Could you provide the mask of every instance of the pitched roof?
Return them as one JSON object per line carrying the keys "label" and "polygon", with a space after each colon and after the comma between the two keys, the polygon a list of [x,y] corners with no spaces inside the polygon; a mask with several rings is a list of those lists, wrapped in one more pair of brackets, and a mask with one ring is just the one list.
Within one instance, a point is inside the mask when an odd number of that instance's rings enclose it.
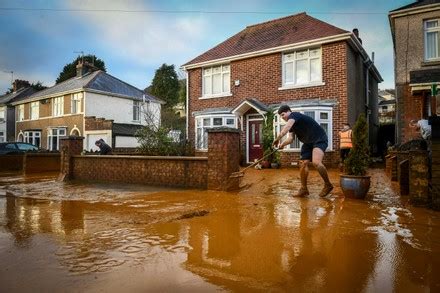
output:
{"label": "pitched roof", "polygon": [[54,96],[58,94],[69,92],[84,90],[94,90],[109,94],[110,95],[115,95],[124,96],[128,98],[133,98],[141,101],[145,95],[146,100],[155,102],[164,103],[163,101],[111,75],[103,71],[99,70],[84,75],[80,77],[74,77],[41,91],[37,92],[28,98],[31,100],[36,100],[50,96]]}
{"label": "pitched roof", "polygon": [[245,29],[185,64],[184,66],[197,63],[229,57],[246,53],[292,44],[328,37],[349,32],[312,17],[303,12],[298,14],[277,19],[246,27]]}
{"label": "pitched roof", "polygon": [[402,10],[413,8],[415,8],[423,6],[435,4],[440,3],[440,0],[421,0],[415,2],[390,11],[392,14],[392,12],[396,12]]}
{"label": "pitched roof", "polygon": [[6,104],[12,102],[19,101],[27,98],[33,94],[34,93],[38,91],[31,87],[25,87],[27,88],[22,88],[14,92],[0,96],[0,104]]}

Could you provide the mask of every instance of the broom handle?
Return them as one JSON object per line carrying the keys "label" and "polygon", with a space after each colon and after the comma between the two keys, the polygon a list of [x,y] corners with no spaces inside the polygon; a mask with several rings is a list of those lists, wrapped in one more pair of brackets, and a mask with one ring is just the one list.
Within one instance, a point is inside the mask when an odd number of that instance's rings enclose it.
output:
{"label": "broom handle", "polygon": [[248,169],[252,167],[262,161],[267,157],[273,154],[280,149],[276,148],[271,153],[267,154],[261,158],[250,165],[246,167],[242,170],[239,172],[243,172]]}

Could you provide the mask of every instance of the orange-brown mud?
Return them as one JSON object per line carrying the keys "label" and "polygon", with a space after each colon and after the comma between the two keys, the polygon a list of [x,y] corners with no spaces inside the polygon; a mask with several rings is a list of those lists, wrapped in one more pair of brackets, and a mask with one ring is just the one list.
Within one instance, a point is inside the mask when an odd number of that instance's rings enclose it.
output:
{"label": "orange-brown mud", "polygon": [[365,200],[346,199],[340,195],[338,172],[334,171],[329,175],[337,187],[330,197],[322,199],[317,196],[322,186],[319,176],[313,170],[309,179],[311,195],[307,198],[295,198],[291,196],[299,187],[299,175],[297,170],[284,169],[280,170],[249,170],[243,179],[241,191],[232,193],[208,191],[180,190],[129,185],[66,183],[57,182],[54,176],[25,177],[10,175],[0,177],[0,283],[2,292],[77,292],[214,291],[218,290],[237,291],[344,292],[440,292],[440,213],[407,205],[407,199],[399,197],[395,186],[390,183],[381,169],[374,169],[369,197]]}

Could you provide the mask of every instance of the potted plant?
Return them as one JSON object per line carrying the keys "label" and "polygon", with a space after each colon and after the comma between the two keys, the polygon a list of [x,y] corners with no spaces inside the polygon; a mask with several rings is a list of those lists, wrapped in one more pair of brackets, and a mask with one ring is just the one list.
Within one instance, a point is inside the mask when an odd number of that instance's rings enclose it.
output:
{"label": "potted plant", "polygon": [[261,164],[263,168],[270,168],[273,159],[273,155],[270,153],[273,153],[272,144],[274,139],[273,132],[273,126],[274,114],[271,110],[266,113],[265,121],[264,121],[262,133],[263,137],[263,157],[265,157]]}
{"label": "potted plant", "polygon": [[345,172],[347,174],[340,175],[340,185],[343,192],[346,197],[358,198],[363,199],[368,192],[370,185],[370,176],[366,176],[367,171],[370,159],[369,153],[368,136],[368,126],[365,117],[361,114],[358,118],[353,128],[352,137],[352,148],[349,153],[347,158],[344,160]]}
{"label": "potted plant", "polygon": [[272,160],[271,167],[272,168],[276,169],[280,167],[280,156],[279,152],[275,152],[272,156]]}

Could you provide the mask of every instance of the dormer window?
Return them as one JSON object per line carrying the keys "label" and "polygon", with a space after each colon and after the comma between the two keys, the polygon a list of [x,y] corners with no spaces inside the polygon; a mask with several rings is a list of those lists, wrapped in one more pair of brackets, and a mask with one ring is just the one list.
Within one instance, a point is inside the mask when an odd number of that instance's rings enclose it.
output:
{"label": "dormer window", "polygon": [[291,87],[313,85],[322,83],[322,65],[321,48],[314,48],[310,49],[300,50],[283,54],[283,65],[282,69],[283,83],[283,87]]}
{"label": "dormer window", "polygon": [[440,28],[439,23],[440,19],[435,19],[433,20],[428,20],[424,22],[424,28],[425,50],[425,60],[428,61],[439,60],[440,58],[439,36]]}
{"label": "dormer window", "polygon": [[230,95],[230,64],[221,65],[217,66],[203,68],[203,97],[214,97],[219,96]]}

